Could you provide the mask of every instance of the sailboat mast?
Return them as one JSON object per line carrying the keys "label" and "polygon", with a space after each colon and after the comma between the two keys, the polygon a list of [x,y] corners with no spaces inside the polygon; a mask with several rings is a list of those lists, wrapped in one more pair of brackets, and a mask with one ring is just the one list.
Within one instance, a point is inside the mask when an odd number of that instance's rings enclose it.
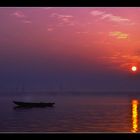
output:
{"label": "sailboat mast", "polygon": [[24,83],[23,84],[22,91],[24,94],[25,90]]}

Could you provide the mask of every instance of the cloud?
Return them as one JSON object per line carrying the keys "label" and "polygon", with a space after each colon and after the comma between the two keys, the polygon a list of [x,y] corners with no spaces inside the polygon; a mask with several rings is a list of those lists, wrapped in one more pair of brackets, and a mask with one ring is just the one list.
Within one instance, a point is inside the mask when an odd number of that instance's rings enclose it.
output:
{"label": "cloud", "polygon": [[128,68],[132,68],[130,67],[134,65],[139,65],[140,61],[140,56],[138,55],[125,53],[125,54],[121,52],[121,53],[119,52],[115,52],[117,53],[112,54],[112,56],[105,56],[98,58],[101,60],[105,62],[111,64],[115,64],[120,66],[117,68],[121,69],[119,68],[126,70],[126,71],[130,69]]}
{"label": "cloud", "polygon": [[103,15],[102,15],[101,19],[107,19],[111,21],[120,22],[124,21],[125,22],[130,22],[130,20],[125,18],[123,18],[119,16],[115,16],[111,14],[105,14]]}
{"label": "cloud", "polygon": [[103,11],[98,10],[94,10],[89,13],[94,16],[98,16],[101,20],[106,20],[118,23],[124,23],[130,25],[134,25],[135,23],[130,20],[131,19],[123,18],[124,17],[114,15],[110,13],[107,13]]}
{"label": "cloud", "polygon": [[53,7],[41,7],[41,9],[48,10],[55,8]]}
{"label": "cloud", "polygon": [[79,31],[75,33],[80,34],[87,34],[89,32],[83,31],[79,32],[81,31]]}
{"label": "cloud", "polygon": [[97,10],[94,10],[90,13],[95,16],[103,15],[105,12]]}
{"label": "cloud", "polygon": [[128,38],[128,34],[118,31],[114,31],[116,32],[109,32],[109,36],[112,36],[117,38],[118,39],[127,39]]}
{"label": "cloud", "polygon": [[49,27],[49,28],[46,30],[50,32],[54,30],[54,29]]}
{"label": "cloud", "polygon": [[22,23],[29,24],[33,23],[28,19],[27,20],[28,17],[21,11],[17,11],[11,14],[11,15],[16,17],[20,19]]}
{"label": "cloud", "polygon": [[73,20],[73,16],[71,15],[64,15],[56,13],[52,13],[51,16],[52,17],[56,17],[59,21],[59,25],[65,25],[74,26],[75,24]]}
{"label": "cloud", "polygon": [[29,20],[23,20],[22,22],[27,24],[31,24],[32,22]]}
{"label": "cloud", "polygon": [[58,18],[73,18],[73,16],[71,15],[58,15]]}
{"label": "cloud", "polygon": [[70,15],[64,15],[56,13],[52,13],[51,16],[52,17],[65,18],[72,18],[74,16]]}
{"label": "cloud", "polygon": [[25,18],[26,17],[23,13],[22,11],[17,11],[13,13],[12,14],[12,15],[17,17],[20,18]]}

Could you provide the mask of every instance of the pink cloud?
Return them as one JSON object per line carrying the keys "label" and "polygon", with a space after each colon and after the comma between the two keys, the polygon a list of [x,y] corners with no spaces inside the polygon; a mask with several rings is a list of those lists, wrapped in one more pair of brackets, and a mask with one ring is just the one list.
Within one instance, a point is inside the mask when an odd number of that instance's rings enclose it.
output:
{"label": "pink cloud", "polygon": [[56,17],[60,22],[57,24],[61,25],[66,24],[64,25],[74,26],[75,24],[75,22],[73,20],[73,16],[71,15],[64,15],[56,13],[52,13],[51,16],[52,17]]}
{"label": "pink cloud", "polygon": [[54,30],[53,28],[48,28],[47,30],[50,32]]}
{"label": "pink cloud", "polygon": [[28,24],[33,23],[29,20],[28,20],[26,15],[21,11],[17,11],[11,14],[11,15],[16,17],[20,19],[21,19],[22,22],[26,24]]}
{"label": "pink cloud", "polygon": [[95,16],[103,15],[105,12],[97,10],[94,10],[90,13]]}
{"label": "pink cloud", "polygon": [[33,23],[29,20],[23,20],[23,23],[29,24]]}
{"label": "pink cloud", "polygon": [[110,13],[107,13],[103,11],[99,10],[94,10],[89,13],[94,16],[98,16],[101,20],[105,20],[112,21],[118,23],[123,23],[127,24],[132,25],[135,23],[133,22],[129,19],[119,16],[114,15]]}
{"label": "pink cloud", "polygon": [[12,15],[17,17],[20,18],[25,18],[26,17],[23,13],[22,11],[17,11],[13,13],[12,14]]}

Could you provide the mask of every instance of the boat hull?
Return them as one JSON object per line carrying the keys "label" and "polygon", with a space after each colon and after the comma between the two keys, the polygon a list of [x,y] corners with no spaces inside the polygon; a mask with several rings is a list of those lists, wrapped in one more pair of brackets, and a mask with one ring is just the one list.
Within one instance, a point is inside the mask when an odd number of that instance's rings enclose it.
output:
{"label": "boat hull", "polygon": [[51,107],[56,103],[43,103],[39,102],[41,103],[37,103],[23,102],[14,101],[12,102],[18,106],[23,107]]}

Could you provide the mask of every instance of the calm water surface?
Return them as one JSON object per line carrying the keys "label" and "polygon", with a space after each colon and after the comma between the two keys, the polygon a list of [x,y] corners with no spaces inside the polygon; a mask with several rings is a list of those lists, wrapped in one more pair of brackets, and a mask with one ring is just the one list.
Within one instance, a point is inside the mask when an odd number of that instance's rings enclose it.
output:
{"label": "calm water surface", "polygon": [[[33,97],[32,95],[20,98],[0,97],[0,132],[139,132],[139,127],[138,114],[139,116],[138,100],[134,99],[130,99],[129,97],[121,97],[117,96],[113,97],[109,96],[95,96],[91,95],[83,96],[78,95],[78,96],[71,95],[65,96],[56,95],[52,97],[46,95]],[[30,101],[51,101],[57,104],[52,108],[42,108],[20,109],[14,109],[15,105],[12,103],[13,99],[19,100]]]}

